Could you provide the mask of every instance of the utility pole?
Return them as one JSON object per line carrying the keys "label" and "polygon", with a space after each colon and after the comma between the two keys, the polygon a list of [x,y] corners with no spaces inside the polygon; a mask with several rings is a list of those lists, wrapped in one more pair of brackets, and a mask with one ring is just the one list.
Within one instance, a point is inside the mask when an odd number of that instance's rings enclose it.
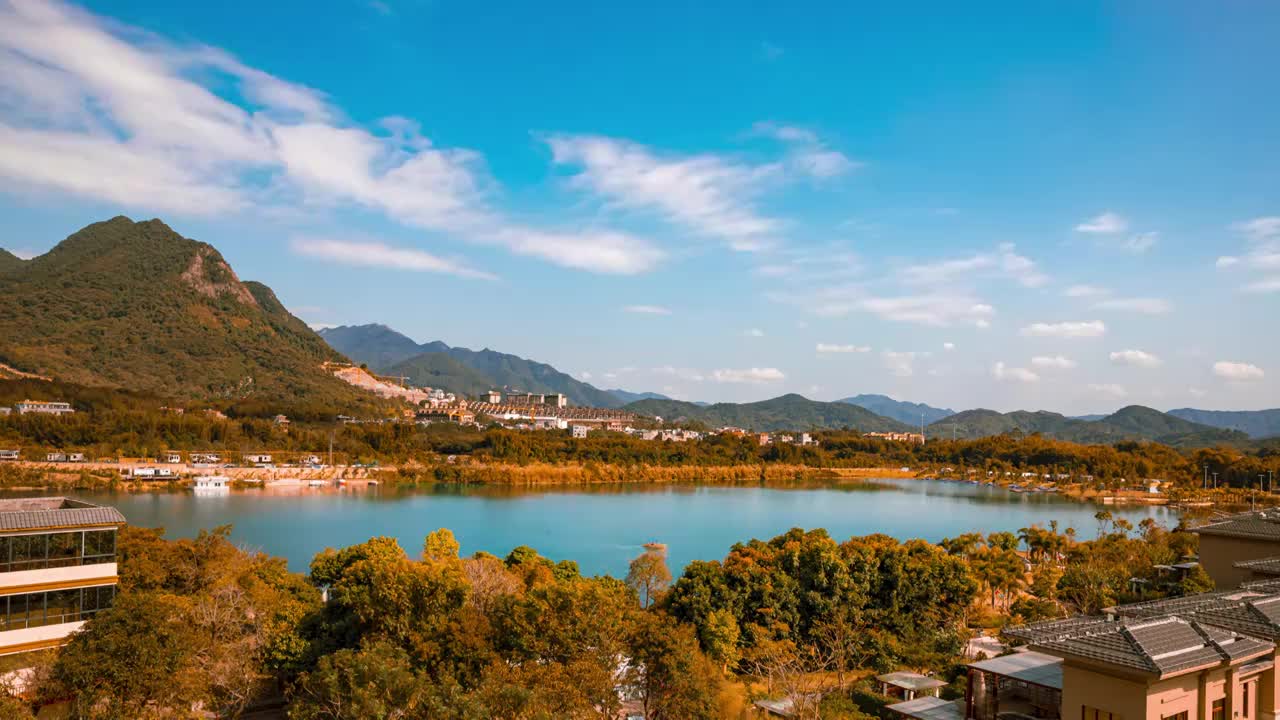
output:
{"label": "utility pole", "polygon": [[1218,478],[1218,473],[1214,471],[1213,476],[1213,489],[1217,489],[1218,485],[1217,476]]}
{"label": "utility pole", "polygon": [[1208,465],[1207,462],[1204,466],[1204,476],[1202,484],[1202,489],[1208,489]]}
{"label": "utility pole", "polygon": [[331,469],[333,468],[333,452],[334,432],[331,428],[329,438],[328,463]]}

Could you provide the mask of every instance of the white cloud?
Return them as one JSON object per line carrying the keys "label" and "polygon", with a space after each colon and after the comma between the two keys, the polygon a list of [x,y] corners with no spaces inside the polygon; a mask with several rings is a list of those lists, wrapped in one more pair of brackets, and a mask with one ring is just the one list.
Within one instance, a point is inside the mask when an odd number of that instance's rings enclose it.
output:
{"label": "white cloud", "polygon": [[1105,212],[1097,216],[1081,223],[1074,228],[1078,232],[1092,234],[1114,234],[1124,232],[1128,227],[1128,220],[1113,212]]}
{"label": "white cloud", "polygon": [[1280,292],[1280,276],[1277,276],[1250,283],[1243,288],[1244,292],[1255,294],[1267,294]]}
{"label": "white cloud", "polygon": [[546,138],[556,163],[581,168],[572,178],[573,184],[608,198],[621,207],[655,211],[670,221],[706,236],[722,239],[737,251],[757,251],[773,245],[781,222],[759,214],[748,200],[757,193],[762,182],[782,171],[777,164],[756,166],[711,154],[683,157],[661,155],[647,147],[625,140],[599,136],[556,135]]}
{"label": "white cloud", "polygon": [[812,131],[804,128],[768,122],[758,122],[753,128],[755,132],[775,138],[791,146],[787,159],[788,165],[794,170],[818,179],[825,179],[844,174],[861,166],[861,163],[852,160],[841,152],[833,150]]}
{"label": "white cloud", "polygon": [[1085,338],[1100,337],[1106,333],[1106,325],[1100,321],[1075,321],[1071,322],[1048,323],[1040,322],[1024,327],[1021,332],[1024,336],[1037,337],[1076,338]]}
{"label": "white cloud", "polygon": [[914,373],[914,361],[925,354],[915,352],[901,351],[885,351],[881,353],[883,366],[893,375],[899,377],[911,377]]}
{"label": "white cloud", "polygon": [[434,255],[418,249],[393,247],[381,242],[366,240],[357,241],[305,236],[292,238],[291,247],[298,254],[332,261],[347,265],[450,274],[468,278],[492,280],[497,279],[493,274],[470,268],[463,263]]}
{"label": "white cloud", "polygon": [[1015,252],[1012,245],[1002,245],[996,252],[976,254],[968,257],[908,266],[900,273],[900,279],[907,284],[936,286],[964,280],[971,281],[978,277],[1001,277],[1010,279],[1025,287],[1040,287],[1048,281],[1048,277],[1040,271],[1034,261]]}
{"label": "white cloud", "polygon": [[582,371],[577,374],[582,381],[587,381],[593,378],[592,373],[588,371]]}
{"label": "white cloud", "polygon": [[1073,360],[1061,355],[1054,356],[1036,356],[1031,359],[1031,364],[1036,367],[1047,369],[1071,369],[1076,367],[1077,363]]}
{"label": "white cloud", "polygon": [[867,353],[872,349],[868,346],[849,344],[816,343],[816,352],[823,354]]}
{"label": "white cloud", "polygon": [[1158,298],[1134,297],[1132,298],[1113,298],[1100,301],[1093,305],[1093,309],[1132,312],[1144,314],[1164,314],[1169,312],[1172,308],[1171,304],[1166,300]]}
{"label": "white cloud", "polygon": [[1235,256],[1220,256],[1214,265],[1219,269],[1225,269],[1237,266],[1240,262],[1240,258]]}
{"label": "white cloud", "polygon": [[1260,242],[1275,239],[1280,239],[1280,216],[1273,216],[1269,217],[1260,217],[1232,224],[1233,229],[1250,240]]}
{"label": "white cloud", "polygon": [[1127,350],[1117,351],[1109,353],[1111,362],[1118,365],[1123,365],[1148,369],[1159,367],[1163,364],[1162,360],[1157,356],[1142,350],[1132,349]]}
{"label": "white cloud", "polygon": [[782,381],[786,376],[778,369],[769,367],[763,368],[753,368],[742,369],[717,369],[712,371],[711,378],[714,382],[727,383],[748,383],[755,384]]}
{"label": "white cloud", "polygon": [[1006,380],[1027,383],[1032,383],[1040,381],[1039,375],[1029,369],[1017,367],[1009,367],[1002,361],[995,363],[992,369],[992,374],[994,378],[1001,381]]}
{"label": "white cloud", "polygon": [[1063,294],[1068,297],[1076,297],[1080,298],[1105,296],[1110,292],[1108,289],[1096,286],[1080,284],[1082,285],[1073,285],[1067,288]]}
{"label": "white cloud", "polygon": [[671,315],[672,311],[668,308],[654,305],[630,305],[623,308],[624,312],[639,314],[662,315]]}
{"label": "white cloud", "polygon": [[1257,366],[1249,363],[1229,361],[1219,361],[1214,363],[1212,370],[1215,375],[1221,378],[1233,381],[1251,381],[1264,379],[1265,372]]}
{"label": "white cloud", "polygon": [[1131,236],[1121,243],[1121,248],[1134,254],[1141,254],[1152,248],[1158,243],[1159,233],[1155,232],[1145,232]]}
{"label": "white cloud", "polygon": [[751,328],[744,332],[745,336],[756,338],[761,338],[765,336],[764,330],[757,328]]}
{"label": "white cloud", "polygon": [[967,296],[959,296],[939,294],[889,297],[867,297],[859,299],[851,305],[835,302],[818,306],[817,311],[820,315],[838,316],[843,315],[854,309],[872,313],[886,320],[933,326],[949,326],[959,324],[987,327],[996,312],[992,306]]}
{"label": "white cloud", "polygon": [[[682,380],[694,382],[701,382],[706,379],[705,374],[701,371],[689,368],[682,368],[667,365],[650,369],[653,374],[674,377]],[[618,374],[632,372],[633,368],[622,368],[617,371]]]}
{"label": "white cloud", "polygon": [[1092,392],[1117,398],[1126,397],[1127,391],[1122,385],[1111,383],[1109,384],[1089,384],[1086,388]]}
{"label": "white cloud", "polygon": [[606,230],[566,231],[528,227],[487,206],[489,181],[477,152],[437,147],[404,118],[385,118],[378,133],[346,124],[324,94],[247,66],[221,50],[199,45],[179,45],[57,2],[14,2],[0,5],[0,186],[75,195],[150,212],[207,215],[254,210],[272,214],[306,205],[308,212],[346,203],[372,209],[405,226],[446,233],[466,241],[494,245],[567,267],[603,273],[636,273],[651,269],[665,254],[646,240]]}
{"label": "white cloud", "polygon": [[955,349],[956,345],[952,342],[943,342],[943,349],[947,351],[951,351]]}

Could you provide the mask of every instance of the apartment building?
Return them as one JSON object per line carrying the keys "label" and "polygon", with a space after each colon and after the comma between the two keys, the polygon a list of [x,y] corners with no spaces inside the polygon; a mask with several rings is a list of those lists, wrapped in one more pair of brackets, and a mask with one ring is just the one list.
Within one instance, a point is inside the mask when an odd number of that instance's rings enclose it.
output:
{"label": "apartment building", "polygon": [[15,404],[15,408],[20,415],[32,413],[59,415],[66,415],[76,412],[68,402],[54,401],[39,401],[27,399]]}
{"label": "apartment building", "polygon": [[61,497],[0,499],[0,656],[57,646],[101,610],[111,606],[117,582],[116,532],[126,519],[115,509]]}
{"label": "apartment building", "polygon": [[926,697],[888,707],[898,715],[921,720],[992,720],[1015,717],[1078,720],[1275,720],[1277,702],[1276,645],[1280,638],[1280,580],[1267,580],[1231,590],[1115,607],[1103,615],[1045,622],[1006,630],[1007,637],[1027,643],[1018,653],[970,664],[966,697],[958,702]]}

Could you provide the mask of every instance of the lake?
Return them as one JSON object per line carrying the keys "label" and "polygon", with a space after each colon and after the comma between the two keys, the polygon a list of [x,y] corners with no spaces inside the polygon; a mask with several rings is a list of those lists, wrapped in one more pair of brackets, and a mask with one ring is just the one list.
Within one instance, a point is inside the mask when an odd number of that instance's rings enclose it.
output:
{"label": "lake", "polygon": [[[237,490],[222,496],[196,496],[189,491],[142,493],[78,492],[73,497],[117,507],[133,525],[165,528],[169,537],[193,537],[199,530],[232,523],[234,539],[242,545],[287,558],[292,570],[305,571],[314,554],[326,547],[344,547],[378,535],[394,536],[411,555],[418,555],[425,534],[443,526],[453,530],[465,554],[483,550],[504,557],[515,545],[530,545],[552,560],[576,559],[584,574],[625,575],[628,562],[650,540],[667,544],[673,573],[694,559],[722,559],[734,543],[754,538],[767,539],[793,528],[826,528],[835,540],[875,533],[934,541],[972,531],[993,532],[1058,521],[1061,528],[1074,527],[1082,539],[1096,536],[1097,524],[1092,515],[1101,507],[1050,494],[1017,494],[998,488],[929,480],[881,480],[875,486],[810,486],[791,488],[749,486],[581,486],[540,489],[442,486],[427,489]],[[1172,526],[1178,513],[1159,506],[1107,506],[1114,514],[1135,524],[1147,516]]]}

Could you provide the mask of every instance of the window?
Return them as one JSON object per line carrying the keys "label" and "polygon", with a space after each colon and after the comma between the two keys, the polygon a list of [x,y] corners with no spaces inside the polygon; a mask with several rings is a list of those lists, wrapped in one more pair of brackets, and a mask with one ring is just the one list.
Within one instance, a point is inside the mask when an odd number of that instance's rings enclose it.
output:
{"label": "window", "polygon": [[1096,708],[1082,705],[1082,711],[1081,720],[1122,720],[1120,715]]}
{"label": "window", "polygon": [[88,620],[100,611],[111,607],[115,593],[115,586],[100,586],[0,597],[0,630],[12,630]]}
{"label": "window", "polygon": [[115,538],[116,534],[115,530],[101,530],[99,531],[85,531],[84,536],[84,564],[108,563],[115,561]]}
{"label": "window", "polygon": [[1212,704],[1211,720],[1226,720],[1225,699],[1217,699]]}
{"label": "window", "polygon": [[43,534],[6,536],[0,537],[0,572],[40,569],[115,562],[116,556],[115,529],[107,530],[79,531]]}
{"label": "window", "polygon": [[1182,712],[1167,716],[1162,716],[1162,720],[1188,720],[1188,711],[1182,711]]}
{"label": "window", "polygon": [[63,567],[79,565],[83,532],[65,532],[48,535],[48,560],[47,567]]}
{"label": "window", "polygon": [[1242,686],[1242,713],[1243,717],[1248,718],[1250,715],[1250,693],[1251,683],[1244,683]]}

